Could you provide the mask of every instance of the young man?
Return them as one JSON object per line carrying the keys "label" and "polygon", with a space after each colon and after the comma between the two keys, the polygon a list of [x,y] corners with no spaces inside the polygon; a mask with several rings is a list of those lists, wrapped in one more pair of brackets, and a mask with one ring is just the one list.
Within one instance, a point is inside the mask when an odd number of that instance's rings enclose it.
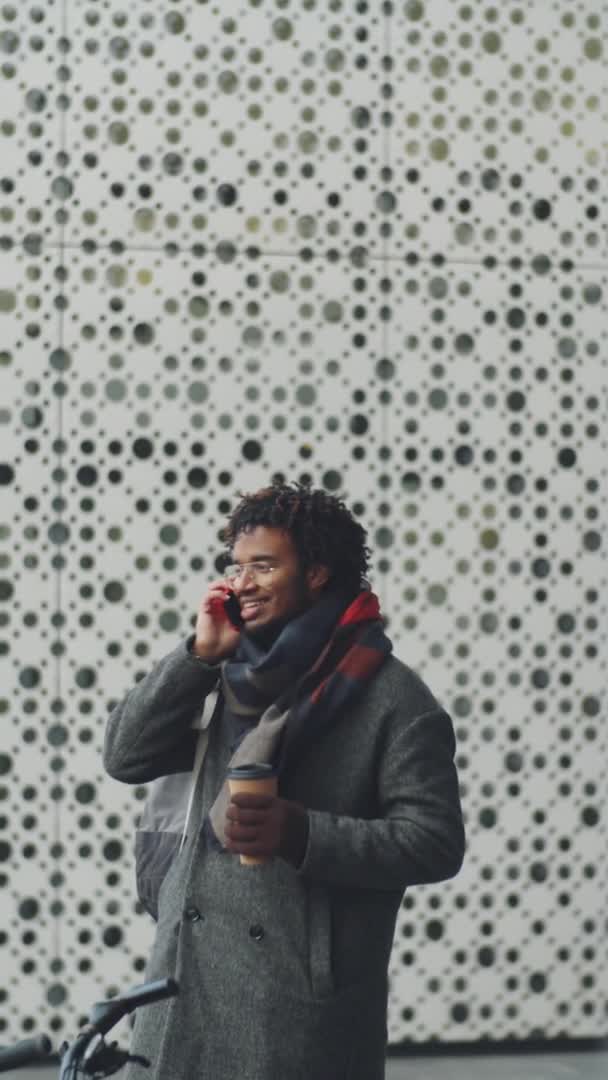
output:
{"label": "young man", "polygon": [[[384,632],[378,604],[365,579],[368,562],[365,531],[339,499],[303,486],[276,484],[243,498],[230,517],[225,534],[233,565],[208,587],[199,607],[195,631],[135,686],[108,719],[104,764],[114,778],[135,784],[192,768],[194,751],[192,722],[212,688],[220,689],[185,846],[173,862],[159,892],[157,933],[146,977],[176,977],[180,996],[139,1011],[132,1050],[151,1059],[150,1080],[380,1080],[384,1076],[388,966],[397,912],[407,886],[450,878],[460,869],[465,846],[450,719],[423,682],[395,656]],[[253,762],[273,765],[278,772],[278,796],[229,795],[225,776],[230,765]],[[234,592],[243,622],[240,630],[227,618],[224,601]],[[267,857],[254,866],[240,864],[239,854]]]}

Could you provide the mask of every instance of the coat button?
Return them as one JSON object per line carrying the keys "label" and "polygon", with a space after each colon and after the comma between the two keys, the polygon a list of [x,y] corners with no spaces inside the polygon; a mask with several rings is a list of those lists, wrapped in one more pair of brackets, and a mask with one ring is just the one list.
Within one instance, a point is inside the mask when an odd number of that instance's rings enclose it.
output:
{"label": "coat button", "polygon": [[252,938],[257,941],[261,941],[264,936],[264,928],[259,924],[252,924],[249,929],[249,933]]}
{"label": "coat button", "polygon": [[194,922],[199,921],[202,917],[201,913],[196,906],[188,906],[184,911],[184,919]]}

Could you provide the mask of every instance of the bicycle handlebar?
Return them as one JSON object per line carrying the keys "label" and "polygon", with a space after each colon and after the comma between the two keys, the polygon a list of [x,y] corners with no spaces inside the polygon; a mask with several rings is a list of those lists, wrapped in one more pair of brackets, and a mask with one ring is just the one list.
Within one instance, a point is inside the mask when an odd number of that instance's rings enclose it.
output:
{"label": "bicycle handlebar", "polygon": [[142,1005],[150,1004],[168,997],[178,995],[178,984],[173,978],[167,978],[134,987],[124,994],[109,1000],[95,1003],[92,1008],[89,1019],[91,1025],[97,1032],[104,1034],[112,1028],[122,1017]]}
{"label": "bicycle handlebar", "polygon": [[36,1063],[46,1058],[51,1052],[51,1042],[46,1033],[38,1036],[22,1040],[12,1046],[6,1047],[0,1047],[0,1072],[4,1072],[9,1070]]}
{"label": "bicycle handlebar", "polygon": [[[81,1031],[72,1044],[66,1047],[61,1065],[60,1076],[66,1080],[71,1080],[77,1076],[80,1064],[87,1059],[87,1052],[96,1038],[100,1039],[123,1017],[137,1008],[179,994],[178,983],[170,977],[137,986],[115,998],[95,1003],[92,1007],[88,1023]],[[12,1046],[0,1047],[0,1073],[44,1060],[51,1053],[51,1042],[47,1035],[43,1034],[20,1041]]]}
{"label": "bicycle handlebar", "polygon": [[91,1010],[88,1023],[80,1032],[72,1044],[67,1047],[61,1063],[60,1080],[76,1080],[80,1067],[88,1058],[87,1051],[94,1040],[108,1032],[121,1018],[140,1006],[149,1004],[178,994],[179,990],[177,982],[170,977],[138,986],[115,998],[95,1003]]}

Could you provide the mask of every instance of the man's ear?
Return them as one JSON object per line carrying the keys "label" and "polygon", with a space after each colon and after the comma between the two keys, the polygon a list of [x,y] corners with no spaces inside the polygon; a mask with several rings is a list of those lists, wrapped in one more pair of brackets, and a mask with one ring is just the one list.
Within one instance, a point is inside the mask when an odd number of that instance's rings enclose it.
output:
{"label": "man's ear", "polygon": [[329,568],[324,565],[314,565],[307,570],[307,580],[309,587],[314,591],[321,591],[330,579],[330,573]]}

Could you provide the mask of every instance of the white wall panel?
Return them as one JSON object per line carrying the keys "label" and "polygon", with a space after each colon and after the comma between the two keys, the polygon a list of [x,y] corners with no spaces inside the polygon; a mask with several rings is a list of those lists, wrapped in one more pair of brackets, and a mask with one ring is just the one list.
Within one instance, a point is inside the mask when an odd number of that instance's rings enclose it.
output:
{"label": "white wall panel", "polygon": [[501,4],[472,1],[265,0],[30,3],[0,6],[0,394],[2,514],[0,525],[0,884],[1,1042],[41,1029],[69,1038],[93,1000],[140,980],[153,929],[134,901],[132,836],[145,789],[117,785],[103,774],[100,752],[108,708],[189,630],[222,546],[218,532],[239,491],[263,486],[276,472],[342,493],[368,530],[375,587],[398,655],[419,670],[454,717],[469,847],[462,873],[449,884],[411,889],[403,901],[391,960],[390,1041],[605,1036],[607,1007],[605,766],[606,484],[608,234],[606,227],[606,12],[593,0]]}

